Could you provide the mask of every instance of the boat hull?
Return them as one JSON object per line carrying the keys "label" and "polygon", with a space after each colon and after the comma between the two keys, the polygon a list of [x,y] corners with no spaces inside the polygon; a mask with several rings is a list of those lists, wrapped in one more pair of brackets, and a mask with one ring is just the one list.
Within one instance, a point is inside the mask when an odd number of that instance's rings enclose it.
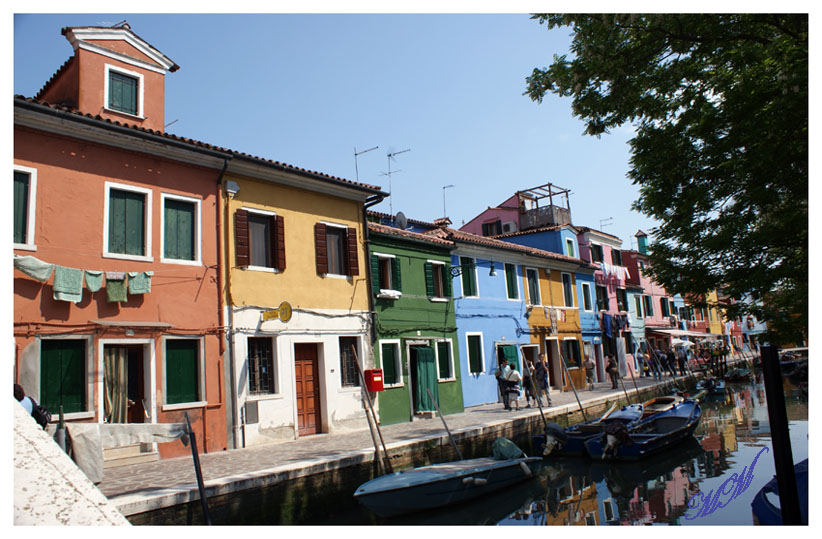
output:
{"label": "boat hull", "polygon": [[354,495],[357,500],[375,514],[388,517],[446,506],[488,494],[534,477],[534,471],[542,461],[538,457],[528,457],[506,460],[497,460],[487,457],[432,465],[394,473],[376,478],[360,486]]}
{"label": "boat hull", "polygon": [[550,434],[542,433],[532,436],[532,442],[536,453],[548,457],[571,456],[586,456],[585,442],[594,436],[598,436],[607,425],[620,422],[630,428],[643,417],[644,405],[636,404],[623,407],[609,415],[604,419],[596,420],[568,427],[563,430],[565,438],[561,445],[553,449],[548,455],[544,455],[543,449]]}
{"label": "boat hull", "polygon": [[[777,478],[775,475],[755,496],[751,504],[752,511],[755,525],[783,525],[781,510],[768,501],[765,493],[770,493],[778,495],[778,485]],[[800,513],[803,525],[808,525],[808,459],[805,460],[795,465],[794,471],[799,499]]]}
{"label": "boat hull", "polygon": [[[616,460],[636,460],[663,450],[680,442],[691,436],[697,427],[701,414],[701,407],[694,401],[687,400],[668,411],[659,413],[652,418],[642,423],[635,431],[630,433],[630,437],[633,443],[629,445],[623,444],[618,446],[615,453],[604,456]],[[585,445],[587,453],[593,458],[602,459],[605,448],[603,436],[597,436],[587,441]]]}

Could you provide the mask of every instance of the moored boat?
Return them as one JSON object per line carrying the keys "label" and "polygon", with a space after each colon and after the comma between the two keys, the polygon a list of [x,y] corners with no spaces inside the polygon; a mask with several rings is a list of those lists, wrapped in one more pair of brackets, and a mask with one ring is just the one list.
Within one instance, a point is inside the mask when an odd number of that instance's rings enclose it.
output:
{"label": "moored boat", "polygon": [[671,395],[667,396],[664,396],[653,398],[643,403],[643,419],[646,419],[660,412],[663,412],[671,409],[676,405],[681,403],[686,399],[682,396],[678,395]]}
{"label": "moored boat", "polygon": [[707,390],[709,394],[715,395],[718,394],[722,394],[725,392],[726,386],[725,380],[718,378],[714,378],[712,377],[699,381],[696,386],[697,390]]}
{"label": "moored boat", "polygon": [[533,477],[534,471],[541,463],[541,458],[528,457],[519,451],[522,456],[506,459],[491,457],[468,459],[420,467],[385,475],[362,484],[353,495],[356,499],[375,514],[387,517],[445,506],[478,497],[510,486]]}
{"label": "moored boat", "polygon": [[[751,505],[755,525],[783,525],[781,510],[779,506],[777,477],[775,475],[755,496]],[[808,458],[794,466],[794,471],[799,499],[799,508],[803,526],[808,524]]]}
{"label": "moored boat", "polygon": [[632,431],[616,426],[610,426],[603,431],[602,435],[593,437],[585,442],[585,448],[592,458],[608,458],[634,460],[665,449],[692,435],[697,426],[701,416],[701,407],[696,401],[686,400],[668,410],[656,414],[651,418],[642,422]]}
{"label": "moored boat", "polygon": [[546,456],[581,456],[586,454],[584,443],[590,438],[599,434],[610,424],[618,423],[630,428],[643,417],[643,405],[635,404],[623,407],[615,412],[613,407],[598,419],[564,428],[554,423],[549,423],[545,431],[532,437],[533,446],[538,455]]}

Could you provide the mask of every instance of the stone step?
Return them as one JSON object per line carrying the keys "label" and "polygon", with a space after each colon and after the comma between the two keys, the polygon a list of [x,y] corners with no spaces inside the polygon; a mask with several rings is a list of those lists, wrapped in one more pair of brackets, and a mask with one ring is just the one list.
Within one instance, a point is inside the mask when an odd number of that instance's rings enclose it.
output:
{"label": "stone step", "polygon": [[145,463],[159,460],[159,455],[157,451],[150,450],[143,450],[143,446],[151,448],[151,444],[139,444],[135,444],[113,448],[107,448],[103,450],[104,469],[133,464]]}

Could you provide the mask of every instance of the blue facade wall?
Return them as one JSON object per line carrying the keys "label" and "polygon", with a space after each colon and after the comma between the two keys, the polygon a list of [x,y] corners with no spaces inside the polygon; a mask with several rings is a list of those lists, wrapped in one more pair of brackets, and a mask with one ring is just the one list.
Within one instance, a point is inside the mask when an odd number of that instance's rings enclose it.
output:
{"label": "blue facade wall", "polygon": [[[489,276],[489,259],[475,259],[477,265],[474,273],[477,285],[477,295],[470,297],[464,296],[462,276],[453,277],[453,290],[462,375],[463,402],[465,407],[499,401],[498,385],[494,374],[498,366],[496,346],[501,344],[517,346],[517,357],[521,358],[520,345],[529,345],[528,322],[524,315],[525,311],[522,270],[517,264],[518,300],[508,299],[504,262],[494,261],[497,276]],[[468,334],[480,334],[482,345],[482,372],[472,373],[469,363]],[[454,255],[451,262],[455,266],[460,265],[460,256]],[[519,362],[518,370],[522,371]]]}

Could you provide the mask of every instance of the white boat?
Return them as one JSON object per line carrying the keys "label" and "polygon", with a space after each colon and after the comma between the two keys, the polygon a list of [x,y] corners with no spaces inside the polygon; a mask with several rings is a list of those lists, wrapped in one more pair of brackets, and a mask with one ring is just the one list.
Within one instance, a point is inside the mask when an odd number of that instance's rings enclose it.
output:
{"label": "white boat", "polygon": [[462,460],[430,465],[385,475],[364,483],[356,491],[353,497],[378,516],[392,516],[445,506],[478,497],[523,481],[532,478],[535,470],[542,462],[542,458],[522,456],[518,458],[502,460],[489,457]]}

